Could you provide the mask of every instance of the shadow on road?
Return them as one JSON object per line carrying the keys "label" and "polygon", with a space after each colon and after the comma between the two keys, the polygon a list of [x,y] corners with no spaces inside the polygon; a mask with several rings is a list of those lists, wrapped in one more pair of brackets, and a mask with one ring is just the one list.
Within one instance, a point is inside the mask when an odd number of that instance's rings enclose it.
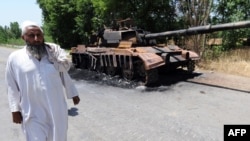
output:
{"label": "shadow on road", "polygon": [[[162,91],[166,90],[171,86],[176,84],[180,82],[187,82],[201,85],[205,85],[215,87],[232,90],[248,93],[250,93],[249,89],[243,89],[233,85],[232,83],[227,84],[223,83],[221,83],[215,82],[218,80],[213,80],[213,76],[211,79],[210,76],[207,77],[203,76],[208,74],[204,73],[198,72],[189,73],[185,70],[181,69],[176,69],[176,70],[169,72],[160,73],[159,76],[159,81],[156,83],[152,85],[145,87],[143,91]],[[90,83],[103,85],[119,87],[124,88],[137,88],[141,86],[143,86],[141,82],[129,81],[127,81],[123,79],[118,76],[111,77],[102,73],[97,73],[92,71],[79,69],[72,69],[68,72],[72,78],[77,81],[83,81],[81,80],[88,81],[88,83]],[[234,80],[229,79],[231,80],[223,80],[229,82]],[[220,80],[222,78],[215,78]]]}
{"label": "shadow on road", "polygon": [[68,110],[68,115],[71,116],[77,116],[78,114],[78,109],[74,107],[69,109]]}
{"label": "shadow on road", "polygon": [[203,74],[201,73],[196,72],[190,73],[185,70],[181,69],[177,69],[177,70],[169,72],[162,74],[160,74],[159,81],[160,85],[164,85],[167,86],[175,84],[179,82],[186,81],[190,79],[192,79],[201,75]]}

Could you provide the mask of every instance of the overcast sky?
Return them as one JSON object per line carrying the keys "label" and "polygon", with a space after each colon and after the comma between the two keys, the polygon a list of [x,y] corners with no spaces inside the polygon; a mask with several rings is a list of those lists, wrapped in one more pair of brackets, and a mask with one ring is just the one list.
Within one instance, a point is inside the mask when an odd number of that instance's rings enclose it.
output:
{"label": "overcast sky", "polygon": [[34,21],[40,25],[42,25],[42,12],[38,5],[37,3],[36,5],[36,0],[0,0],[0,26],[4,27],[5,26],[9,26],[11,22],[18,22],[20,26],[21,25],[23,21],[28,20]]}

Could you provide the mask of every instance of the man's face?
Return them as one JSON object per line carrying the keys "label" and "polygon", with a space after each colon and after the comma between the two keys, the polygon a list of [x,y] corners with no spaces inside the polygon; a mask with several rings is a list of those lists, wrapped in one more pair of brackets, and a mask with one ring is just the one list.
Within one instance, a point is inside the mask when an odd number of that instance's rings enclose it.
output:
{"label": "man's face", "polygon": [[31,27],[27,27],[27,31],[22,37],[23,40],[25,40],[26,44],[32,46],[39,46],[44,44],[44,39],[42,31],[37,27],[33,26],[29,26]]}

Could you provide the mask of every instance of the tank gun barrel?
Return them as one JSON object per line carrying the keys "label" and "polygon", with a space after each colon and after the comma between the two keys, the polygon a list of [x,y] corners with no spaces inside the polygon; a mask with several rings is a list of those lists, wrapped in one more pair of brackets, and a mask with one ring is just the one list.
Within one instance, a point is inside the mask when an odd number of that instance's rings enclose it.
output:
{"label": "tank gun barrel", "polygon": [[187,29],[183,29],[179,30],[169,31],[157,33],[153,33],[147,34],[143,37],[149,39],[160,37],[164,37],[176,35],[194,35],[199,34],[210,33],[218,31],[234,29],[245,28],[250,27],[250,21],[241,21],[239,22],[235,22],[222,24],[214,25],[207,25],[203,26],[191,27]]}

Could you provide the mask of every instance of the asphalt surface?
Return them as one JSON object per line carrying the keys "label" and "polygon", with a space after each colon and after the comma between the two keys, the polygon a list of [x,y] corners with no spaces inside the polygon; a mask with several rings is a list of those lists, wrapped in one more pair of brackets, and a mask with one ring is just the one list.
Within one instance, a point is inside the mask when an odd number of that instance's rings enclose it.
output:
{"label": "asphalt surface", "polygon": [[[167,81],[167,78],[161,77],[163,84],[157,87],[149,88],[142,86],[133,85],[133,87],[120,87],[114,84],[120,83],[120,80],[109,83],[109,78],[106,77],[92,76],[92,79],[84,79],[90,76],[86,71],[72,70],[71,73],[73,79],[80,94],[81,101],[79,105],[74,106],[72,101],[68,99],[69,118],[68,141],[184,141],[223,141],[223,128],[225,124],[250,124],[250,88],[245,83],[250,81],[250,79],[236,76],[232,77],[224,76],[221,77],[227,81],[226,85],[219,85],[218,81],[212,82],[214,75],[208,72],[197,72],[192,76],[188,76],[182,73],[179,74]],[[8,105],[4,76],[6,59],[9,54],[13,49],[0,47],[0,91],[2,95],[0,102],[1,117],[0,124],[0,141],[25,141],[20,125],[12,123],[11,115]],[[232,82],[237,79],[237,85],[233,85],[230,81]],[[246,86],[243,88],[237,86]],[[127,85],[127,82],[122,83]]]}

